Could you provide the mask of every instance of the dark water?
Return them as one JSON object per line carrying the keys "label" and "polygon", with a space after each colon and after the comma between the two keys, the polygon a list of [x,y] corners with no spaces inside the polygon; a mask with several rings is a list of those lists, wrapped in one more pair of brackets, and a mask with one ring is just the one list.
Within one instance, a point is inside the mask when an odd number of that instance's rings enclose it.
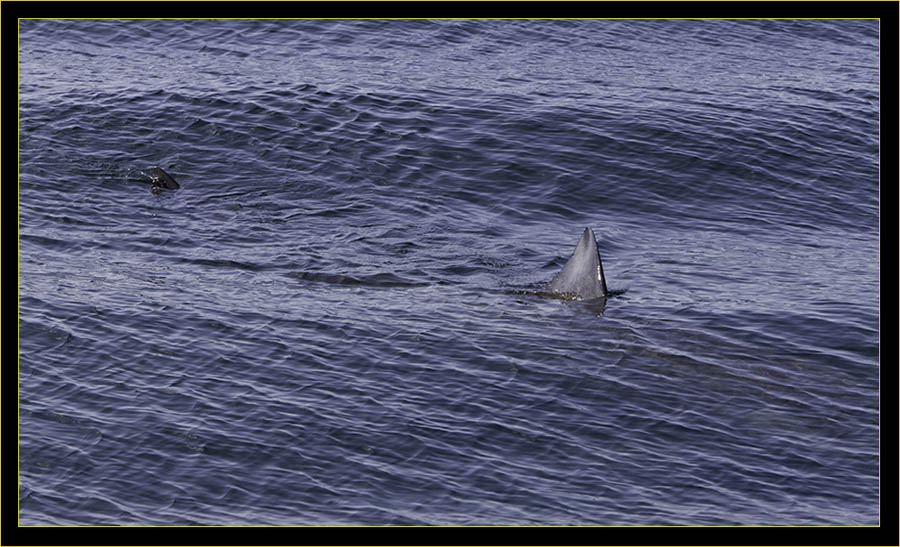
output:
{"label": "dark water", "polygon": [[[19,39],[19,524],[774,524],[878,524],[878,30],[877,21],[22,21]],[[563,266],[585,226],[595,229],[611,289],[622,293],[605,304],[547,299],[535,293]],[[147,174],[158,164],[179,180],[181,190],[152,194]]]}

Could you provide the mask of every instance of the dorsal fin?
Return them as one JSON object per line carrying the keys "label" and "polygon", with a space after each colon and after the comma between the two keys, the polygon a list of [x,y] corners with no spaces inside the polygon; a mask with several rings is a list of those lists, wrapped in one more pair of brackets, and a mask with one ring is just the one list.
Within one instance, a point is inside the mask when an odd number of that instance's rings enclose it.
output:
{"label": "dorsal fin", "polygon": [[583,299],[589,299],[606,297],[608,292],[604,274],[595,236],[590,227],[586,227],[572,255],[564,267],[551,281],[548,286],[549,291],[566,294],[573,294]]}
{"label": "dorsal fin", "polygon": [[160,167],[156,166],[153,171],[153,186],[169,189],[177,189],[181,187],[173,178]]}

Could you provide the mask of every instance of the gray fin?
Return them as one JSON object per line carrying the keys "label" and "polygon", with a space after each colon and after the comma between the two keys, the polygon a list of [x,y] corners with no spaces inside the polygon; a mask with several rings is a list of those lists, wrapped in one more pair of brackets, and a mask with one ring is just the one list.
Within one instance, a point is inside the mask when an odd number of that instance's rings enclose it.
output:
{"label": "gray fin", "polygon": [[181,187],[173,178],[160,167],[156,166],[153,171],[153,186],[169,189],[177,189]]}
{"label": "gray fin", "polygon": [[560,272],[552,279],[547,288],[551,291],[564,294],[571,294],[584,299],[590,299],[606,297],[608,292],[604,274],[595,236],[591,228],[587,227],[580,239],[571,257]]}

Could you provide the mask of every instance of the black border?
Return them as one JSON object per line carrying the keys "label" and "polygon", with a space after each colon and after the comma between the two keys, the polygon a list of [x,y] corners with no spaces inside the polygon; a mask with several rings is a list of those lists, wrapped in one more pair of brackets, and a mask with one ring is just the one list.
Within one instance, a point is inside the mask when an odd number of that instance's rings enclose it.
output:
{"label": "black border", "polygon": [[51,527],[19,528],[11,538],[7,529],[7,545],[368,545],[705,545],[896,545],[896,530],[874,527],[587,527],[249,527],[124,527],[120,528],[80,527],[55,528]]}
{"label": "black border", "polygon": [[[18,18],[219,18],[231,17],[272,18],[294,17],[395,18],[427,17],[442,18],[694,18],[881,18],[881,181],[881,191],[890,195],[886,201],[893,212],[896,178],[897,96],[897,25],[900,6],[896,1],[824,2],[470,2],[72,2],[5,2],[2,7],[2,38],[9,52],[16,46]],[[521,527],[350,527],[344,528],[308,527],[7,527],[4,545],[468,545],[599,545],[611,543],[625,545],[898,545],[897,511],[887,503],[879,527]],[[896,453],[896,358],[881,358],[881,404],[882,411],[881,444],[881,496],[890,501],[897,500]],[[6,63],[6,143],[14,142],[12,133],[14,117],[12,83],[18,81],[11,73],[15,63]],[[16,522],[17,504],[11,503],[17,481],[7,480],[6,523]],[[13,443],[13,397],[6,397],[8,449]],[[7,477],[13,477],[11,449],[7,457]],[[12,171],[16,164],[7,160],[7,180],[13,180]],[[6,367],[7,386],[13,385],[12,367]]]}
{"label": "black border", "polygon": [[4,1],[4,18],[172,18],[199,18],[203,19],[231,17],[256,18],[488,18],[837,18],[892,18],[896,23],[898,14],[898,2],[889,0],[885,1],[728,1],[724,2],[694,1],[523,1],[519,0],[493,1],[443,1],[262,1]]}

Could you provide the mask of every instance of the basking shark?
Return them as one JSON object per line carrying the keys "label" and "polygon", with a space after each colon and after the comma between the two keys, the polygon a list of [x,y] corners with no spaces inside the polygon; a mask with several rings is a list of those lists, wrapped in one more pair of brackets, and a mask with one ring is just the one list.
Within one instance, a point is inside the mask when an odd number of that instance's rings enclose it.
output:
{"label": "basking shark", "polygon": [[550,281],[547,290],[565,297],[578,298],[586,300],[590,299],[605,298],[609,295],[595,236],[590,227],[586,227],[572,255],[561,271]]}
{"label": "basking shark", "polygon": [[180,185],[167,173],[160,167],[156,166],[153,170],[152,180],[153,179],[151,190],[154,192],[159,192],[165,189],[179,189]]}

